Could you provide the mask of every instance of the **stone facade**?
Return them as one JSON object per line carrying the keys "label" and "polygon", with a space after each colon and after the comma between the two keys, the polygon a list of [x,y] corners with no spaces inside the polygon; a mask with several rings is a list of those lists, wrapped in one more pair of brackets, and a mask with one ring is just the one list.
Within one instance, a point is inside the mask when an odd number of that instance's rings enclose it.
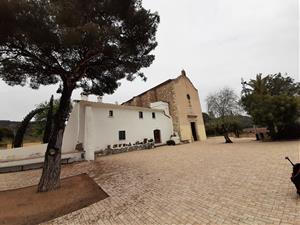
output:
{"label": "stone facade", "polygon": [[173,122],[174,131],[178,133],[182,141],[205,140],[206,136],[202,114],[198,91],[186,75],[184,70],[181,75],[175,79],[171,79],[166,81],[151,89],[131,99],[123,104],[124,105],[132,106],[149,107],[152,102],[162,101],[169,103],[170,114],[172,118]]}
{"label": "stone facade", "polygon": [[174,98],[175,94],[174,86],[172,80],[169,80],[165,82],[141,94],[124,103],[123,104],[123,105],[134,106],[145,107],[149,107],[152,102],[162,101],[168,103],[169,105],[170,114],[173,120],[173,123],[174,131],[178,132],[179,130],[179,125],[178,110],[176,106],[176,103]]}

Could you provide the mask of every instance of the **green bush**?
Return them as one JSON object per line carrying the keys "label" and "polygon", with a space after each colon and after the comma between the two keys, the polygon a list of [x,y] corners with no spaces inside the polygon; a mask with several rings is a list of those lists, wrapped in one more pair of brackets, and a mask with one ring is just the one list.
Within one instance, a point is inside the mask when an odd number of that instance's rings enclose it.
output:
{"label": "green bush", "polygon": [[246,112],[252,116],[255,124],[260,126],[267,127],[270,135],[272,139],[288,139],[297,138],[300,136],[297,121],[300,117],[300,83],[295,82],[292,78],[283,76],[280,74],[268,75],[264,77],[260,74],[256,76],[256,79],[245,83],[246,85],[243,90],[242,103]]}
{"label": "green bush", "polygon": [[0,140],[1,142],[4,138],[13,139],[14,137],[13,131],[7,128],[0,128]]}
{"label": "green bush", "polygon": [[176,144],[174,140],[169,140],[165,143],[167,143],[167,145],[175,145]]}

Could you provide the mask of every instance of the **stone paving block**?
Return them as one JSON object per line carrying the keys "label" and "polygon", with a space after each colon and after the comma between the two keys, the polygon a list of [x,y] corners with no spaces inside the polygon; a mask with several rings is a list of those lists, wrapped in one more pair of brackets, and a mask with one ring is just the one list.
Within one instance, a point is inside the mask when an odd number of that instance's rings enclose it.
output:
{"label": "stone paving block", "polygon": [[[211,138],[204,142],[197,142],[190,144],[160,147],[153,151],[140,151],[102,157],[93,162],[83,162],[62,166],[62,178],[83,173],[89,174],[111,197],[85,208],[45,223],[49,225],[74,224],[88,224],[111,225],[119,224],[130,225],[164,224],[168,225],[191,224],[245,224],[249,225],[270,224],[300,224],[300,199],[295,192],[295,188],[290,181],[291,167],[283,158],[288,155],[294,162],[299,161],[300,141],[278,142],[259,142],[249,139],[234,139],[234,144],[227,145],[223,144],[223,138]],[[42,170],[36,170],[4,174],[0,174],[0,190],[13,189],[37,184]]]}

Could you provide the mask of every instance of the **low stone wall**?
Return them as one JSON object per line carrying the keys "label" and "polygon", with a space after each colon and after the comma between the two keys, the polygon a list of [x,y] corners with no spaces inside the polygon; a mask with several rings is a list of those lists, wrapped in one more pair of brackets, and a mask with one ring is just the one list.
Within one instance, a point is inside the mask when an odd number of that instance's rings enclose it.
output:
{"label": "low stone wall", "polygon": [[48,144],[40,144],[36,145],[28,146],[17,148],[8,149],[4,150],[0,150],[0,163],[4,161],[22,160],[24,159],[36,157],[44,157],[47,145]]}
{"label": "low stone wall", "polygon": [[116,146],[110,147],[109,145],[106,149],[97,151],[95,153],[96,156],[104,156],[113,154],[117,154],[126,152],[142,150],[148,149],[152,149],[156,146],[154,146],[154,142],[149,142],[147,143],[141,144],[125,145],[125,146],[123,145],[119,146],[119,144],[116,148]]}
{"label": "low stone wall", "polygon": [[[35,145],[17,148],[2,150],[0,150],[0,173],[25,170],[29,169],[40,168],[42,167],[47,146],[47,144],[39,144]],[[75,151],[69,152],[62,151],[62,163],[68,163],[76,161],[82,161],[83,159],[82,152],[74,150]]]}

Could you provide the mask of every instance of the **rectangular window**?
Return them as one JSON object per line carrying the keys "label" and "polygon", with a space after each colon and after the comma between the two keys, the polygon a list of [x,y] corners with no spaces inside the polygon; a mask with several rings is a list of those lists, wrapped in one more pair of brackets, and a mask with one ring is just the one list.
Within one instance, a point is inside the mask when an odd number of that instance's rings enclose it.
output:
{"label": "rectangular window", "polygon": [[139,114],[139,118],[142,119],[143,117],[143,112],[140,111]]}
{"label": "rectangular window", "polygon": [[155,112],[152,112],[152,118],[155,119],[156,117],[156,116]]}
{"label": "rectangular window", "polygon": [[126,131],[119,131],[119,140],[126,140]]}
{"label": "rectangular window", "polygon": [[110,110],[109,113],[109,117],[113,117],[113,110]]}

